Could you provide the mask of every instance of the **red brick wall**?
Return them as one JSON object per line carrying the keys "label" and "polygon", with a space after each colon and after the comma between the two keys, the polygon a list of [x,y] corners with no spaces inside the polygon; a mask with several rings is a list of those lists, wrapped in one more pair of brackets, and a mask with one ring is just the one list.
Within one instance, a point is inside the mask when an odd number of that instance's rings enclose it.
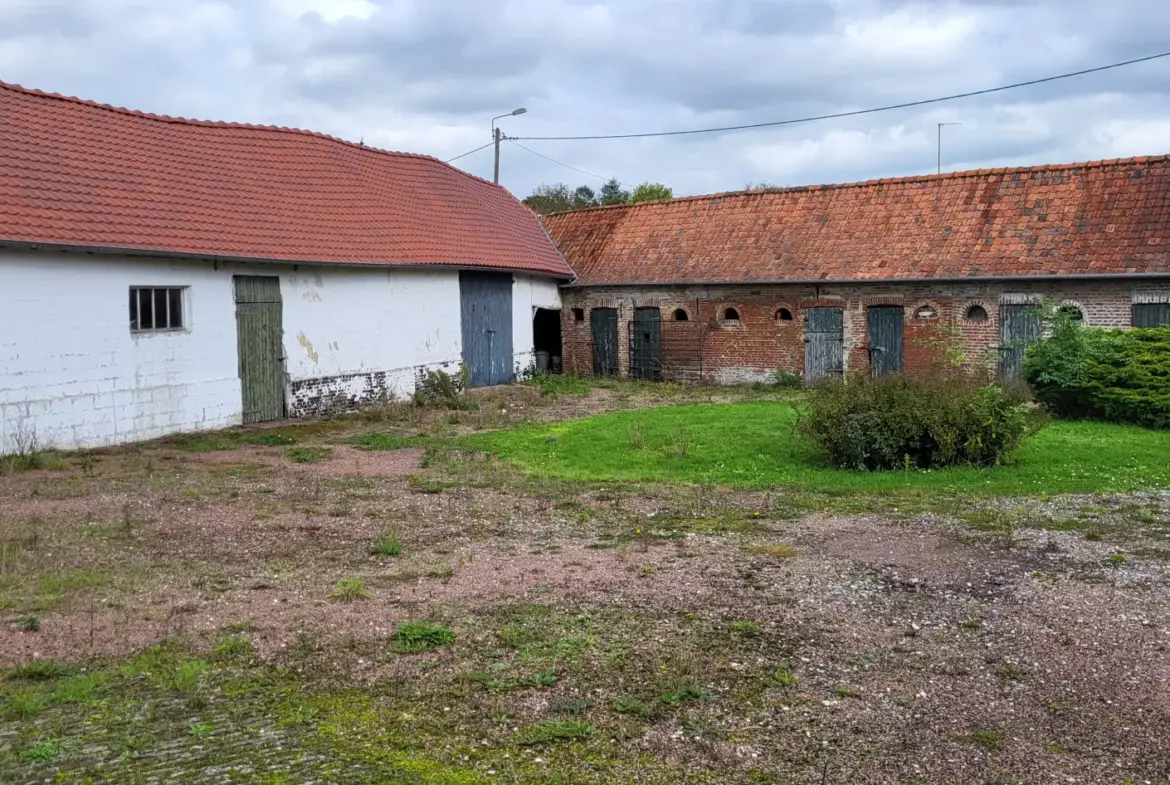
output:
{"label": "red brick wall", "polygon": [[[563,289],[564,367],[567,372],[592,374],[592,343],[589,312],[592,307],[618,308],[620,373],[628,373],[628,325],[637,307],[659,307],[662,315],[664,372],[667,377],[727,384],[770,380],[777,371],[803,374],[805,311],[816,304],[844,307],[845,359],[847,372],[861,372],[869,368],[867,308],[872,305],[901,305],[904,309],[904,368],[909,374],[945,360],[945,345],[957,342],[970,367],[994,369],[998,356],[1000,304],[1051,298],[1078,306],[1091,326],[1129,328],[1132,302],[1170,300],[1170,278],[1161,281],[1117,280],[1012,283],[986,282],[951,284],[784,286],[619,287],[570,287]],[[986,310],[986,321],[966,318],[974,305]],[[785,308],[794,316],[790,322],[776,319],[779,308]],[[673,322],[673,314],[681,308],[689,317],[686,323]],[[916,318],[925,305],[934,310],[933,318]],[[726,320],[729,307],[739,314],[739,320]]]}

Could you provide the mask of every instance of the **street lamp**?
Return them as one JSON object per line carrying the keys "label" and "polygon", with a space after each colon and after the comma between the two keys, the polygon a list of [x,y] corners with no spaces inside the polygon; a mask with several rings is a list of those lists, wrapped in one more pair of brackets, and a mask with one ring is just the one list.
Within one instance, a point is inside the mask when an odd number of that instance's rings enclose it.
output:
{"label": "street lamp", "polygon": [[498,184],[499,180],[500,150],[500,143],[503,137],[502,132],[495,125],[496,120],[511,116],[517,116],[527,113],[527,108],[520,107],[506,114],[492,118],[492,134],[494,145],[494,175],[493,182]]}

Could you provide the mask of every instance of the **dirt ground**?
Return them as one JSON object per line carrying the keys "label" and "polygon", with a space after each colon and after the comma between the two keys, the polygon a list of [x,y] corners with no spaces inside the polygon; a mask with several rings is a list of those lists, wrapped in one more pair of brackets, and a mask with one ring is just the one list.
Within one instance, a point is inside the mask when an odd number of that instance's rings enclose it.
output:
{"label": "dirt ground", "polygon": [[[784,493],[667,486],[537,482],[482,457],[427,448],[465,432],[715,395],[639,386],[550,399],[519,385],[485,392],[477,412],[391,411],[320,423],[284,423],[211,441],[194,437],[64,458],[59,465],[0,478],[0,666],[11,669],[0,684],[0,782],[293,782],[1126,783],[1170,783],[1170,497],[1164,494],[1012,500],[955,500],[944,508],[880,512],[881,505],[795,504]],[[397,653],[395,630],[420,619],[451,629],[454,640],[422,653]],[[362,450],[347,441],[371,433],[402,437],[401,450]],[[56,673],[30,672],[28,664],[47,659],[63,663]],[[321,449],[299,463],[288,445]],[[280,434],[274,445],[238,435]]]}

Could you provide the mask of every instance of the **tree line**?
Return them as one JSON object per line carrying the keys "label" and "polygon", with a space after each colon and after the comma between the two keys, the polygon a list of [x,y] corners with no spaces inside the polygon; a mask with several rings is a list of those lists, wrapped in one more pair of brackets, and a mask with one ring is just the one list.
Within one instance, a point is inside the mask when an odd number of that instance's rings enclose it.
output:
{"label": "tree line", "polygon": [[597,192],[587,184],[572,188],[564,183],[544,184],[537,187],[530,196],[522,200],[524,204],[540,215],[584,209],[591,207],[628,204],[673,198],[673,190],[664,184],[645,182],[635,187],[632,191],[624,188],[616,178],[611,178]]}

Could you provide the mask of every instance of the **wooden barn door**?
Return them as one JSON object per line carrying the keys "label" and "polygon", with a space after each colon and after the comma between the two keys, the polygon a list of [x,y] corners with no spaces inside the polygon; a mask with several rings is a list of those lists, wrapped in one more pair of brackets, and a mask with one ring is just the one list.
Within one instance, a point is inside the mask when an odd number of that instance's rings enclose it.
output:
{"label": "wooden barn door", "polygon": [[513,280],[511,274],[472,272],[460,272],[460,279],[463,358],[470,372],[469,385],[475,387],[503,384],[512,380],[514,374],[513,361],[512,309],[513,303]]}
{"label": "wooden barn door", "polygon": [[662,379],[662,327],[660,310],[655,307],[635,309],[634,319],[630,327],[630,372],[632,377],[646,379]]}
{"label": "wooden barn door", "polygon": [[1146,303],[1132,305],[1132,326],[1136,328],[1152,328],[1170,324],[1170,303]]}
{"label": "wooden barn door", "polygon": [[812,385],[824,379],[842,376],[844,371],[843,354],[843,309],[839,307],[815,307],[807,310],[807,320],[805,332],[805,383]]}
{"label": "wooden barn door", "polygon": [[248,423],[280,419],[285,416],[285,383],[283,345],[282,303],[278,276],[233,276],[236,307],[239,373],[242,388],[243,422]]}
{"label": "wooden barn door", "polygon": [[999,372],[1001,378],[1005,380],[1013,380],[1020,378],[1023,358],[1029,345],[1042,337],[1042,323],[1038,306],[1034,304],[1003,304],[1000,308],[1000,327]]}
{"label": "wooden barn door", "polygon": [[899,306],[873,306],[868,309],[867,318],[871,369],[874,376],[903,370],[903,308]]}
{"label": "wooden barn door", "polygon": [[592,308],[591,313],[591,324],[593,344],[593,362],[594,374],[598,376],[616,376],[618,372],[618,319],[617,310],[613,308]]}

